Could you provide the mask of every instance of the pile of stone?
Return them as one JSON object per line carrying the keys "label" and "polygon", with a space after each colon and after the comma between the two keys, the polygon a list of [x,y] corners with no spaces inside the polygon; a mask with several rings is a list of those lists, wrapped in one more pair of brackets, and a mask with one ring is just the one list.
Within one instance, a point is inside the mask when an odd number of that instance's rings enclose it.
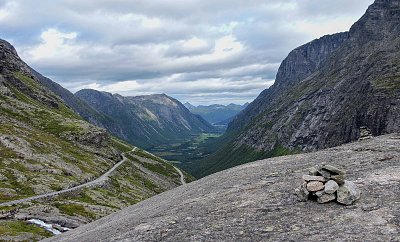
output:
{"label": "pile of stone", "polygon": [[365,140],[373,138],[371,130],[367,127],[363,126],[364,127],[360,127],[360,136],[359,141]]}
{"label": "pile of stone", "polygon": [[345,180],[345,172],[333,166],[329,165],[322,165],[322,166],[310,169],[309,174],[302,177],[305,182],[301,186],[294,191],[298,197],[299,201],[305,202],[309,200],[317,200],[318,203],[325,203],[333,201],[337,201],[338,203],[346,205],[350,205],[360,198],[360,193],[358,187],[353,182]]}

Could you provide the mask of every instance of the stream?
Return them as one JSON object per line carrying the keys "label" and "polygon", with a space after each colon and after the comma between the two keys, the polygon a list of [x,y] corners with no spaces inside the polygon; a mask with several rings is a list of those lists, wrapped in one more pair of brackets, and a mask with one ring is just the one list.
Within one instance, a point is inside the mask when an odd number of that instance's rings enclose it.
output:
{"label": "stream", "polygon": [[28,223],[37,225],[41,227],[55,235],[62,234],[60,233],[65,232],[70,230],[72,229],[65,227],[60,226],[62,225],[54,224],[48,224],[41,220],[37,219],[31,219],[26,221],[28,222]]}

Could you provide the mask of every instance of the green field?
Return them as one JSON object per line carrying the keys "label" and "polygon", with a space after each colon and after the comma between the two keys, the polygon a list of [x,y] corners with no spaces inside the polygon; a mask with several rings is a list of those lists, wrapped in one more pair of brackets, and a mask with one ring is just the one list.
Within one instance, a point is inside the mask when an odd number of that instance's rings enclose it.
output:
{"label": "green field", "polygon": [[206,157],[215,151],[216,146],[212,144],[223,134],[209,133],[204,133],[192,136],[192,138],[185,141],[181,143],[177,143],[155,147],[148,149],[148,151],[158,156],[170,161],[174,163],[181,168],[190,173],[192,172],[192,167],[197,161],[202,159]]}

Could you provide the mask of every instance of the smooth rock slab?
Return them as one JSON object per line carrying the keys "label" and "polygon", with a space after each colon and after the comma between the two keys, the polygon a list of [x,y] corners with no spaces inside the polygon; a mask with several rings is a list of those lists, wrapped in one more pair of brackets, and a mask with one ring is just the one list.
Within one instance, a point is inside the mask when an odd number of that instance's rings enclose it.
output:
{"label": "smooth rock slab", "polygon": [[332,194],[336,192],[339,188],[339,185],[333,180],[329,180],[329,181],[325,183],[325,185],[324,192],[328,194]]}
{"label": "smooth rock slab", "polygon": [[323,194],[323,195],[318,197],[317,200],[317,202],[321,204],[324,203],[331,202],[329,201],[334,201],[336,199],[336,195],[334,194],[325,194],[327,193]]}
{"label": "smooth rock slab", "polygon": [[345,205],[350,205],[360,198],[360,192],[355,183],[354,183],[350,181],[345,181],[343,185],[339,187],[338,191],[337,192],[337,202],[338,202]]}
{"label": "smooth rock slab", "polygon": [[322,182],[316,181],[312,181],[307,183],[307,190],[311,192],[314,192],[319,191],[324,189],[324,184]]}

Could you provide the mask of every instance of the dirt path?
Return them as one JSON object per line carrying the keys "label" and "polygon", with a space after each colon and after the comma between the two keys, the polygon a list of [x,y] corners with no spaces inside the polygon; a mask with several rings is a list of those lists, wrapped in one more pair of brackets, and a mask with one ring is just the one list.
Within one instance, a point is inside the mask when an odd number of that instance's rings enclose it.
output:
{"label": "dirt path", "polygon": [[[112,167],[112,168],[98,178],[92,181],[73,187],[59,191],[43,194],[26,198],[7,202],[1,203],[0,202],[0,206],[8,206],[17,204],[30,201],[39,199],[44,198],[56,196],[61,194],[73,191],[80,189],[98,185],[106,181],[111,173],[114,171],[127,160],[127,159],[123,153],[122,155],[123,159]],[[135,146],[132,151],[134,152],[137,148]]]}

